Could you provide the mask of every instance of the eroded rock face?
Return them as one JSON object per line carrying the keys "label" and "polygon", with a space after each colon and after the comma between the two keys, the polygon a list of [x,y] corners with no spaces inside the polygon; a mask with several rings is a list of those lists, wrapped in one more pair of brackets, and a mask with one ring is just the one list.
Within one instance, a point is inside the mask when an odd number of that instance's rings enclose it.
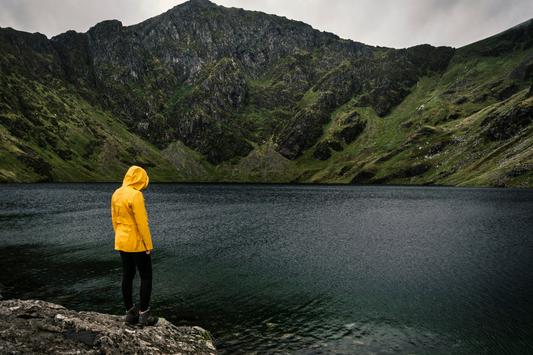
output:
{"label": "eroded rock face", "polygon": [[0,302],[0,354],[7,354],[118,354],[198,354],[213,355],[217,354],[213,339],[208,332],[198,327],[178,327],[164,320],[153,327],[138,328],[126,326],[124,322],[124,317],[91,312],[76,312],[55,304],[42,301],[34,301],[9,300]]}
{"label": "eroded rock face", "polygon": [[330,158],[332,154],[329,146],[327,141],[323,141],[319,143],[318,143],[313,154],[314,158],[319,161],[324,161]]}
{"label": "eroded rock face", "polygon": [[533,120],[533,104],[530,102],[524,102],[506,112],[502,113],[496,112],[487,116],[480,124],[487,127],[485,136],[487,141],[497,141],[506,140],[511,138],[520,132],[520,130],[529,125]]}

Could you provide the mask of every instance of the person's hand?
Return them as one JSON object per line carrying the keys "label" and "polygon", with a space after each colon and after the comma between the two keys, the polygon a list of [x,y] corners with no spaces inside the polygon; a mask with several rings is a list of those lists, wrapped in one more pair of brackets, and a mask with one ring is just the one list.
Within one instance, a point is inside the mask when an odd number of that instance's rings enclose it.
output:
{"label": "person's hand", "polygon": [[152,251],[153,250],[148,250],[147,249],[146,254],[150,255]]}

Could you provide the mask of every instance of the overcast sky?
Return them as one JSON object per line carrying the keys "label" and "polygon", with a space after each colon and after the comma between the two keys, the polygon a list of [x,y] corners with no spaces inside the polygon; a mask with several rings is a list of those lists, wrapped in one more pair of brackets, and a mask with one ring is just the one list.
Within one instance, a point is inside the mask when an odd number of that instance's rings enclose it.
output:
{"label": "overcast sky", "polygon": [[[211,0],[216,4],[228,7],[234,7],[265,12],[304,22],[319,30],[335,33],[342,38],[349,39],[371,45],[401,48],[427,43],[436,46],[446,45],[457,48],[494,35],[518,24],[533,18],[533,0]],[[84,32],[102,20],[118,19],[126,26],[136,24],[160,14],[185,1],[181,0],[0,0],[0,27],[11,27],[18,30],[30,32],[39,32],[51,37],[70,30]]]}

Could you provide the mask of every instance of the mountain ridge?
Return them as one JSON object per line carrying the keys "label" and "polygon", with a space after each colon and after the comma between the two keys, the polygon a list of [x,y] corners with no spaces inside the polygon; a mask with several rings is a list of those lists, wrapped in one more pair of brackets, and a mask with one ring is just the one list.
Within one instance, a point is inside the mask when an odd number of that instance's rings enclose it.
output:
{"label": "mountain ridge", "polygon": [[[449,136],[481,140],[485,126],[495,126],[479,158],[492,154],[503,141],[517,139],[516,146],[529,141],[529,136],[515,137],[529,125],[531,97],[526,94],[532,83],[533,20],[527,21],[497,35],[461,48],[421,45],[403,49],[370,46],[313,29],[310,25],[268,14],[218,6],[207,0],[192,0],[138,24],[124,27],[119,20],[102,21],[83,33],[68,31],[48,40],[45,35],[24,33],[11,29],[0,29],[0,77],[2,84],[0,98],[0,181],[116,181],[129,164],[144,165],[157,181],[215,181],[470,184],[477,186],[530,186],[528,172],[502,180],[506,172],[491,163],[498,172],[478,174],[467,169],[473,162],[460,147],[460,140]],[[443,162],[431,161],[416,152],[415,142],[425,141],[429,151],[454,149],[465,168],[443,172]],[[480,113],[498,110],[524,116],[516,121],[520,129],[510,129]],[[522,165],[530,166],[530,156],[523,154]],[[464,131],[465,122],[475,122],[470,131]],[[511,111],[517,104],[525,109]]]}

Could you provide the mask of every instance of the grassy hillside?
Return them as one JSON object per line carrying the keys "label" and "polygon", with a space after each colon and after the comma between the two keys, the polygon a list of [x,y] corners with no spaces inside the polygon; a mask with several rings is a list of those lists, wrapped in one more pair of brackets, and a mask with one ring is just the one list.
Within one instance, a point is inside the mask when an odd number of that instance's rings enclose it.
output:
{"label": "grassy hillside", "polygon": [[[311,183],[431,184],[440,185],[467,186],[533,187],[532,134],[533,100],[531,93],[533,53],[530,42],[518,45],[510,43],[500,36],[495,37],[457,50],[444,73],[424,76],[409,89],[411,93],[385,117],[379,117],[370,107],[361,107],[357,97],[337,109],[324,129],[318,144],[305,152],[303,156],[291,162],[292,168],[284,173],[284,181]],[[355,141],[347,144],[342,138],[342,131],[346,124],[364,128]],[[326,160],[321,161],[319,151],[325,147]],[[225,180],[232,181],[234,174],[225,175]],[[302,101],[310,98],[307,92]]]}
{"label": "grassy hillside", "polygon": [[129,131],[127,127],[114,116],[97,104],[87,102],[75,87],[66,88],[62,86],[47,85],[12,74],[8,76],[2,73],[1,79],[0,94],[3,99],[0,103],[0,182],[87,181],[120,181],[128,167],[135,164],[145,167],[149,170],[152,181],[209,181],[212,168],[201,156],[179,143],[174,144],[162,151]]}
{"label": "grassy hillside", "polygon": [[[521,187],[533,187],[533,123],[533,20],[490,38],[459,49],[423,45],[406,49],[376,48],[340,39],[330,34],[317,34],[306,25],[258,13],[251,15],[205,3],[210,12],[189,3],[142,24],[123,29],[119,21],[108,21],[83,34],[69,32],[51,40],[41,35],[0,28],[0,182],[79,181],[120,181],[129,166],[136,164],[146,168],[152,181],[341,183]],[[194,13],[202,28],[186,33],[193,45],[185,49],[176,46],[169,33],[157,33],[157,23],[173,23],[184,14]],[[209,34],[208,20],[219,21],[220,29],[239,25],[251,32],[243,40],[217,33],[215,49],[198,44]],[[275,41],[280,32],[275,28],[292,28],[294,35],[282,37],[291,44],[270,53],[252,35],[258,22],[262,40]],[[133,37],[143,32],[156,39],[145,38],[142,43]],[[189,71],[174,68],[178,61],[190,65]],[[323,41],[317,46],[311,39],[313,33]],[[182,35],[179,46],[186,46]],[[242,49],[251,42],[256,46]],[[238,55],[231,51],[241,47]]]}

